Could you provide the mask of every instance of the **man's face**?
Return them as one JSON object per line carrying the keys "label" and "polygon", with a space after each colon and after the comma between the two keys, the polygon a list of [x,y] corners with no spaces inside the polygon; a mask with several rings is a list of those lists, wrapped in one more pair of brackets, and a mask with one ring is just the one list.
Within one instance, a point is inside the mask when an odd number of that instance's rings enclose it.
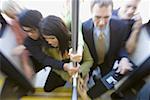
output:
{"label": "man's face", "polygon": [[126,0],[124,3],[123,7],[124,11],[123,9],[123,14],[124,14],[126,19],[131,19],[134,15],[138,6],[139,2],[139,0]]}
{"label": "man's face", "polygon": [[110,18],[112,14],[112,6],[111,5],[109,6],[105,6],[101,7],[100,8],[98,4],[95,4],[92,10],[92,15],[93,17],[92,18],[95,26],[99,28],[100,29],[104,29],[109,21]]}
{"label": "man's face", "polygon": [[28,36],[34,40],[37,40],[39,37],[40,36],[38,32],[38,29],[34,29],[29,27],[22,27],[25,32],[26,32]]}

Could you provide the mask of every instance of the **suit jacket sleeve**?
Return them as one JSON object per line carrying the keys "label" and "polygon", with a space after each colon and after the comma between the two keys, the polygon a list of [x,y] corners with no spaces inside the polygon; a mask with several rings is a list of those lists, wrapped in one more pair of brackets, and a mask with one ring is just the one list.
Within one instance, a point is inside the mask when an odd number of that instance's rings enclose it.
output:
{"label": "suit jacket sleeve", "polygon": [[49,66],[55,69],[62,70],[60,69],[64,69],[63,68],[64,63],[60,61],[56,60],[55,60],[49,56],[45,54],[42,50],[42,46],[41,48],[42,44],[41,46],[41,41],[36,40],[38,41],[36,41],[29,38],[26,38],[25,42],[24,43],[24,44],[29,51],[35,59],[41,63],[42,65],[43,63],[43,68],[45,66]]}
{"label": "suit jacket sleeve", "polygon": [[[131,31],[131,27],[128,23],[124,23],[122,28],[122,32],[123,40],[122,39],[123,43],[122,41],[122,46],[119,53],[119,57],[124,57],[129,58],[128,55],[128,53],[126,49],[125,50],[125,45]],[[122,20],[122,22],[123,22],[123,21]]]}

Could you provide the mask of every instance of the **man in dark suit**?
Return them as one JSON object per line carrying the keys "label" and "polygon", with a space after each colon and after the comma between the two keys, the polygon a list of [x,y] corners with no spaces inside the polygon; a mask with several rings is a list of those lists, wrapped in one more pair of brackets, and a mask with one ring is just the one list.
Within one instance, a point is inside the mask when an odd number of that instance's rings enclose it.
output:
{"label": "man in dark suit", "polygon": [[[122,74],[122,75],[126,74],[129,70],[132,70],[131,64],[129,63],[128,56],[124,48],[124,44],[125,40],[127,37],[129,32],[128,31],[128,26],[126,26],[126,24],[119,20],[114,19],[110,19],[112,12],[113,5],[112,0],[92,0],[91,3],[91,8],[92,18],[83,23],[82,27],[83,37],[89,48],[91,54],[94,60],[94,63],[90,74],[94,72],[92,72],[96,67],[100,68],[101,75],[100,77],[102,80],[102,77],[108,74],[112,69],[113,64],[117,59],[120,60],[118,64],[118,69],[117,67],[116,73]],[[101,81],[100,78],[97,82],[97,80],[95,80],[95,84],[92,88],[91,87],[87,93],[89,97],[94,98],[98,97],[99,96],[103,93],[107,91],[107,90],[105,86]],[[105,39],[99,39],[101,34],[103,34],[103,38]],[[101,42],[99,41],[103,40],[103,46]]]}

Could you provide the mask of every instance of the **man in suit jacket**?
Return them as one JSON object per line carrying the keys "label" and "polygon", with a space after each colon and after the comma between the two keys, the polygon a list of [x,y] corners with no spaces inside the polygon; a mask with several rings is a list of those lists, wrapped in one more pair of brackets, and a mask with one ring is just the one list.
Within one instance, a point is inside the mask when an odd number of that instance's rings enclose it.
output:
{"label": "man in suit jacket", "polygon": [[[132,70],[131,66],[128,59],[128,55],[123,47],[125,39],[128,35],[128,28],[126,25],[126,24],[119,20],[114,19],[110,19],[112,12],[113,5],[112,0],[92,0],[91,3],[91,8],[92,18],[83,23],[82,27],[83,37],[89,48],[91,54],[94,60],[94,63],[90,73],[97,67],[99,67],[101,71],[101,75],[102,77],[106,75],[108,72],[112,70],[113,63],[118,59],[120,60],[119,62],[118,69],[115,71],[120,74],[125,74],[130,70]],[[89,97],[94,98],[98,97],[99,96],[108,89],[101,83],[103,82],[98,82],[99,84],[96,83],[87,93]],[[99,50],[97,49],[99,45],[97,44],[99,44],[97,40],[98,36],[99,36],[100,32],[102,32],[104,33],[105,41],[105,52],[104,61],[100,63],[99,64],[100,59],[98,58],[100,58],[98,54]],[[102,48],[100,47],[99,47],[100,49]]]}

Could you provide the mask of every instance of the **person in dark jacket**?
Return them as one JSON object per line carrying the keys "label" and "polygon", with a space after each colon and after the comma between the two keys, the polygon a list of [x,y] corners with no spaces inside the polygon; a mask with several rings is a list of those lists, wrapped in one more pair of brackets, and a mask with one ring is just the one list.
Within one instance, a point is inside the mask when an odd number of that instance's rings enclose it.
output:
{"label": "person in dark jacket", "polygon": [[[122,75],[124,75],[130,70],[132,70],[132,68],[130,64],[128,59],[128,55],[124,47],[125,38],[126,38],[129,32],[128,27],[123,21],[115,19],[111,19],[112,12],[113,6],[112,0],[92,0],[91,4],[91,8],[92,18],[91,18],[83,23],[82,28],[83,37],[88,46],[90,50],[90,52],[94,60],[94,62],[93,66],[91,70],[92,71],[93,69],[100,68],[100,72],[101,76],[99,74],[100,79],[96,80],[98,79],[95,80],[95,85],[89,89],[90,90],[86,93],[92,98],[96,98],[108,90],[107,89],[103,83],[101,79],[111,71],[114,63],[117,59],[120,60],[118,64],[119,64],[116,73],[118,73]],[[99,37],[103,34],[104,41],[101,41],[99,40],[103,38]],[[104,49],[104,53],[100,52],[103,51],[103,47]],[[100,44],[103,42],[104,46]],[[103,54],[103,58],[102,56]]]}
{"label": "person in dark jacket", "polygon": [[44,45],[48,45],[47,44],[46,42],[42,40],[42,37],[40,37],[39,28],[39,23],[43,17],[42,18],[42,14],[39,11],[35,10],[28,10],[23,12],[19,15],[19,21],[22,28],[27,34],[29,36],[25,39],[24,43],[24,47],[25,45],[26,49],[28,49],[32,57],[33,61],[35,61],[35,65],[38,65],[35,67],[35,71],[37,72],[47,66],[51,66],[49,67],[60,70],[64,69],[67,70],[71,70],[67,67],[67,63],[61,62],[57,60],[55,60],[49,56],[44,53],[43,54],[42,48]]}

